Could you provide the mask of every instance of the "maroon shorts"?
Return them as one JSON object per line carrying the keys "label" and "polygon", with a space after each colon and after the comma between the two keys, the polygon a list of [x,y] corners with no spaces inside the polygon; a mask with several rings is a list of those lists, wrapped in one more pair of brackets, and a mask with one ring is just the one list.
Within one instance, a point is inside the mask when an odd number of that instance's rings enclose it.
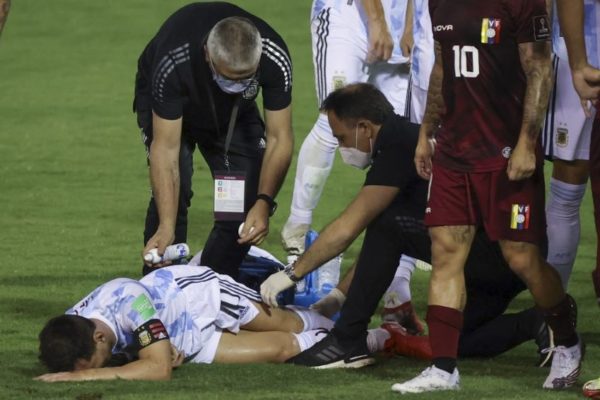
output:
{"label": "maroon shorts", "polygon": [[546,229],[545,210],[545,191],[543,167],[539,166],[532,177],[519,181],[510,181],[505,170],[479,173],[461,172],[447,169],[434,163],[425,218],[426,226],[482,225],[491,240],[507,240],[540,244],[545,242]]}

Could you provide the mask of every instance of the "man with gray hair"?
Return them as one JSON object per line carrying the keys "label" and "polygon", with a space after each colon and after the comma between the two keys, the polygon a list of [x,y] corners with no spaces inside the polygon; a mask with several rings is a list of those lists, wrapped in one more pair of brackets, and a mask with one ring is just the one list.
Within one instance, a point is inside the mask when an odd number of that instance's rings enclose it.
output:
{"label": "man with gray hair", "polygon": [[[215,182],[214,203],[215,222],[204,248],[202,263],[221,273],[236,278],[239,265],[251,245],[260,243],[268,233],[268,220],[276,208],[275,197],[285,176],[292,156],[293,138],[291,123],[291,105],[292,67],[287,47],[281,37],[264,21],[236,6],[226,3],[194,3],[182,8],[169,17],[139,57],[134,106],[147,150],[152,194],[146,217],[143,256],[155,248],[160,255],[171,242],[187,242],[187,211],[193,194],[191,187],[193,168],[192,156],[196,145],[208,164]],[[255,100],[261,87],[265,122],[261,118]],[[154,264],[145,261],[144,274],[165,263]]]}

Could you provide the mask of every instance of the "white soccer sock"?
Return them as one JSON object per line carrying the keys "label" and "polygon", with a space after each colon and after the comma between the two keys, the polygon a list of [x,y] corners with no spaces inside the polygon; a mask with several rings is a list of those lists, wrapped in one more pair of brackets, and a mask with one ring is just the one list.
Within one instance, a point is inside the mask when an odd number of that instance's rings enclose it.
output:
{"label": "white soccer sock", "polygon": [[312,224],[312,212],[318,203],[327,179],[332,168],[335,156],[335,151],[338,146],[338,142],[333,136],[327,118],[324,114],[320,114],[314,126],[303,142],[298,157],[291,208],[288,222],[296,224]]}
{"label": "white soccer sock", "polygon": [[387,308],[393,308],[398,306],[411,300],[410,281],[415,268],[416,259],[403,255],[402,254],[394,279],[384,295],[384,306]]}
{"label": "white soccer sock", "polygon": [[329,332],[323,329],[317,329],[319,330],[314,330],[298,333],[292,333],[296,338],[298,342],[301,352],[311,347],[326,337]]}
{"label": "white soccer sock", "polygon": [[378,352],[383,350],[385,342],[391,337],[390,333],[386,330],[382,328],[376,328],[374,329],[369,329],[367,337],[367,346],[370,352],[373,353]]}
{"label": "white soccer sock", "polygon": [[333,328],[334,322],[330,319],[313,310],[293,305],[289,305],[285,307],[295,312],[300,317],[303,322],[303,332],[310,331],[317,329],[322,328],[329,330]]}
{"label": "white soccer sock", "polygon": [[550,194],[546,209],[547,223],[548,247],[548,255],[547,260],[559,273],[565,289],[567,288],[574,263],[580,238],[580,222],[579,209],[586,190],[586,184],[578,185],[566,183],[553,178],[550,179]]}

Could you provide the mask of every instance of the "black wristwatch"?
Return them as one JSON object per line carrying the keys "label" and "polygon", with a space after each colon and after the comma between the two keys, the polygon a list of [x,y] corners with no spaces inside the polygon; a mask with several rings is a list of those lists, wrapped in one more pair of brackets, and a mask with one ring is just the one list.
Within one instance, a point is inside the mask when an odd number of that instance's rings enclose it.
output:
{"label": "black wristwatch", "polygon": [[273,216],[277,208],[277,204],[273,198],[266,194],[262,193],[257,195],[257,200],[261,200],[265,201],[268,205],[270,209],[269,212],[269,216]]}

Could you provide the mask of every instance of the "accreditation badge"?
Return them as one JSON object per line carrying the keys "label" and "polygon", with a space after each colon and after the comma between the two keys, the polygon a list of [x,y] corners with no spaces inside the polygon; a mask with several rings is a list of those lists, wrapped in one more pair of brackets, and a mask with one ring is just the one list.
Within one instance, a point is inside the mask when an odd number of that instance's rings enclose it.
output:
{"label": "accreditation badge", "polygon": [[214,214],[215,220],[228,221],[243,221],[245,217],[244,213],[245,209],[245,172],[216,171],[214,177]]}

